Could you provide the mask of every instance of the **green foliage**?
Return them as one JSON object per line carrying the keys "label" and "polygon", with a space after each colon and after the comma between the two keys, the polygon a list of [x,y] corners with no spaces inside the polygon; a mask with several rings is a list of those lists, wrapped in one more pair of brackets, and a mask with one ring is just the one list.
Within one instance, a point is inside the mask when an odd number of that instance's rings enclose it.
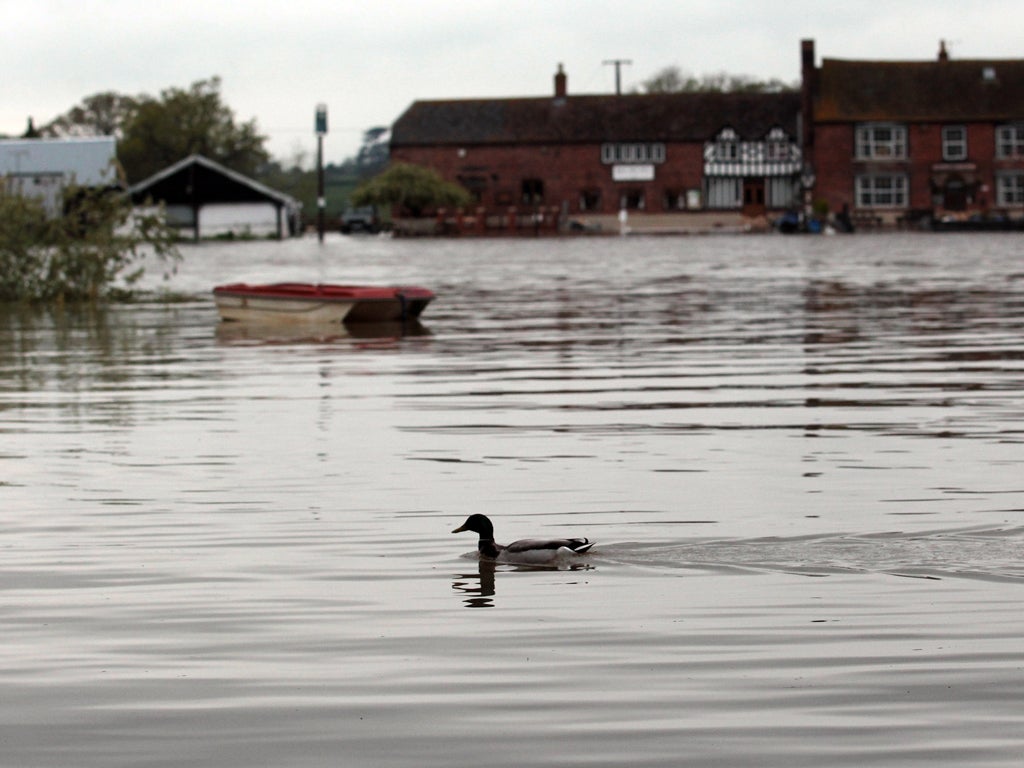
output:
{"label": "green foliage", "polygon": [[46,136],[65,137],[94,136],[114,136],[120,138],[123,133],[123,126],[131,119],[138,107],[138,99],[111,91],[94,94],[84,98],[81,103],[53,120],[41,129],[41,133]]}
{"label": "green foliage", "polygon": [[640,84],[639,92],[646,93],[775,93],[798,87],[798,85],[788,85],[777,79],[764,81],[745,75],[733,75],[723,72],[708,74],[698,77],[686,72],[675,66],[670,66],[662,69]]}
{"label": "green foliage", "polygon": [[264,147],[266,138],[259,133],[255,120],[236,124],[233,112],[221,101],[219,77],[194,82],[188,89],[169,88],[162,91],[159,99],[146,96],[139,98],[138,105],[123,125],[123,135],[118,148],[119,159],[129,180],[135,183],[192,154],[200,154],[243,174],[251,176],[270,158]]}
{"label": "green foliage", "polygon": [[67,212],[61,217],[49,217],[41,202],[9,192],[0,184],[0,301],[78,301],[105,298],[118,290],[114,282],[120,279],[130,287],[144,274],[139,262],[149,253],[164,263],[181,258],[174,245],[174,237],[158,215],[135,215],[127,198],[115,193],[78,190],[68,195]]}
{"label": "green foliage", "polygon": [[421,216],[427,209],[439,207],[462,207],[470,205],[473,199],[469,192],[459,185],[446,181],[436,172],[431,169],[406,163],[395,163],[382,173],[360,185],[352,194],[351,201],[354,206],[374,205],[381,208],[394,207],[400,212],[413,216]]}

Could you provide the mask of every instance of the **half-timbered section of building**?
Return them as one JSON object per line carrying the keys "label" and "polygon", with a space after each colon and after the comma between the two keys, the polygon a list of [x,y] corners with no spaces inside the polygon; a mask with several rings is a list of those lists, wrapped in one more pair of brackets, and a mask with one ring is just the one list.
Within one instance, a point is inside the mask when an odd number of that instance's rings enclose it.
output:
{"label": "half-timbered section of building", "polygon": [[1019,215],[1024,212],[1024,60],[953,60],[943,45],[933,61],[854,61],[826,59],[816,68],[813,40],[802,42],[804,96],[809,120],[805,121],[806,154],[813,163],[815,178],[814,198],[827,203],[833,213],[847,207],[854,215],[892,222],[920,217]]}
{"label": "half-timbered section of building", "polygon": [[719,210],[757,215],[794,206],[801,163],[798,135],[800,96],[798,92],[738,94],[705,93],[606,95],[567,95],[565,74],[559,68],[552,97],[528,98],[417,101],[394,123],[391,142],[391,160],[430,167],[471,191],[481,207],[489,211],[555,211],[562,222],[627,211],[651,214]]}

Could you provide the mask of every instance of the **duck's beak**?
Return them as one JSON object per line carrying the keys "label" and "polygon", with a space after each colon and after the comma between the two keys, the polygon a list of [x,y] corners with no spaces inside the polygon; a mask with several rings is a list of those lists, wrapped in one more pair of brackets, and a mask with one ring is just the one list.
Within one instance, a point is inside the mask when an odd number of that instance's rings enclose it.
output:
{"label": "duck's beak", "polygon": [[458,533],[467,530],[467,529],[464,523],[462,526],[460,526],[452,531],[452,533]]}

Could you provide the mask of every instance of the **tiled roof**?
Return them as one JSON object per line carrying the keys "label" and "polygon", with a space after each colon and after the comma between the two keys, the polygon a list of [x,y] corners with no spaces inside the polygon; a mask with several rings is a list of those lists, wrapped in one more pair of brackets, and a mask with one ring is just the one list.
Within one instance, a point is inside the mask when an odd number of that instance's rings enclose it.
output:
{"label": "tiled roof", "polygon": [[711,139],[724,127],[730,126],[744,139],[762,138],[774,127],[780,127],[791,136],[796,136],[800,97],[798,92],[787,91],[780,93],[729,94],[715,93],[652,94],[640,95],[455,100],[414,102],[397,120],[392,131],[391,146],[457,145],[548,143],[585,143],[619,141],[703,141]]}
{"label": "tiled roof", "polygon": [[960,60],[913,62],[853,61],[824,59],[818,73],[815,119],[819,122],[871,120],[942,120],[1024,120],[1024,60]]}

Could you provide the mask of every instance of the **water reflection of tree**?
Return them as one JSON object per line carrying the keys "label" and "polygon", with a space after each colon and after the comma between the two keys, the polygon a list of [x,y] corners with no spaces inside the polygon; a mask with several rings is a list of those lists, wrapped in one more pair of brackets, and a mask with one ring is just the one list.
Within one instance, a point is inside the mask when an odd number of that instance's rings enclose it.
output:
{"label": "water reflection of tree", "polygon": [[[114,305],[85,303],[72,305],[52,304],[44,305],[0,304],[0,375],[8,391],[30,393],[36,402],[43,393],[80,394],[98,391],[111,393],[103,408],[104,417],[112,424],[126,421],[132,405],[131,398],[117,396],[118,392],[142,387],[145,379],[155,374],[153,366],[162,366],[180,357],[173,352],[180,344],[174,335],[181,325],[180,310],[173,305]],[[95,404],[86,405],[75,397],[60,400],[61,417],[85,418],[85,410],[89,409],[89,418],[96,418]]]}

